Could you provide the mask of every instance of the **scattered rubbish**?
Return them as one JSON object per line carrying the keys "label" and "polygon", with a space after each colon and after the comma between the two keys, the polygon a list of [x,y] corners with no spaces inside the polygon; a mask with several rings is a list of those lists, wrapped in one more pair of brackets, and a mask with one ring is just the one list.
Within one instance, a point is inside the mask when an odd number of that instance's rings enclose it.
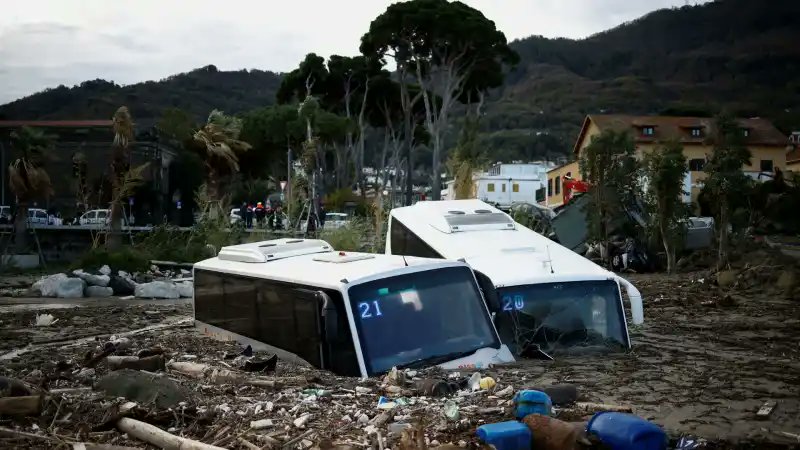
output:
{"label": "scattered rubbish", "polygon": [[372,392],[372,389],[362,386],[356,386],[355,391],[358,394],[368,394]]}
{"label": "scattered rubbish", "polygon": [[500,398],[504,398],[512,395],[514,391],[513,386],[508,386],[494,393],[494,395]]}
{"label": "scattered rubbish", "polygon": [[427,379],[419,380],[415,382],[415,387],[422,395],[436,397],[441,397],[454,394],[453,393],[457,390],[450,384],[443,380],[437,379],[432,379]]}
{"label": "scattered rubbish", "polygon": [[688,436],[681,436],[678,440],[675,446],[674,450],[692,450],[706,448],[707,442],[705,439],[699,439],[694,437]]}
{"label": "scattered rubbish", "polygon": [[451,421],[456,421],[460,418],[460,414],[458,405],[452,400],[449,400],[444,404],[443,413],[446,418]]}
{"label": "scattered rubbish", "polygon": [[479,385],[480,389],[485,390],[490,390],[496,386],[496,381],[491,377],[483,377],[485,378],[481,378]]}
{"label": "scattered rubbish", "polygon": [[250,424],[250,428],[257,430],[273,427],[274,425],[273,421],[270,419],[261,419],[263,420],[251,421]]}
{"label": "scattered rubbish", "polygon": [[[565,422],[555,418],[536,414],[531,414],[523,419],[523,423],[529,428],[532,434],[533,447],[537,450],[570,450],[584,447],[579,445],[586,445],[590,443],[584,435],[585,423],[573,423]],[[623,450],[623,448],[613,447],[612,450]],[[624,450],[634,450],[634,448],[629,449],[625,446]]]}
{"label": "scattered rubbish", "polygon": [[247,345],[247,346],[241,353],[242,356],[251,357],[253,356],[253,350],[251,345]]}
{"label": "scattered rubbish", "polygon": [[756,414],[758,418],[764,419],[770,416],[777,405],[776,401],[767,401],[760,407]]}
{"label": "scattered rubbish", "polygon": [[35,319],[34,326],[41,327],[50,326],[54,324],[59,321],[51,314],[36,314]]}
{"label": "scattered rubbish", "polygon": [[243,367],[244,370],[250,372],[271,372],[275,371],[277,365],[278,359],[277,355],[272,355],[270,358],[262,359],[254,358],[246,361]]}
{"label": "scattered rubbish", "polygon": [[388,431],[390,435],[398,435],[402,433],[403,431],[408,429],[412,427],[412,425],[408,423],[392,423],[388,425]]}
{"label": "scattered rubbish", "polygon": [[515,421],[508,421],[483,425],[477,428],[476,435],[482,442],[492,446],[498,450],[530,450],[532,443],[532,436],[530,428],[525,424]]}
{"label": "scattered rubbish", "polygon": [[298,418],[293,421],[293,425],[297,428],[305,428],[305,426],[308,422],[310,420],[311,416],[310,414],[306,414]]}
{"label": "scattered rubbish", "polygon": [[394,409],[397,405],[395,402],[390,400],[385,397],[381,396],[378,401],[377,407],[380,409],[385,410],[390,410]]}
{"label": "scattered rubbish", "polygon": [[522,390],[515,395],[513,401],[515,405],[515,417],[521,419],[531,414],[537,414],[549,417],[552,413],[552,401],[546,393],[534,390]]}
{"label": "scattered rubbish", "polygon": [[481,389],[480,385],[481,379],[482,377],[480,373],[476,372],[477,373],[473,373],[469,380],[468,385],[470,390],[474,392],[479,390]]}
{"label": "scattered rubbish", "polygon": [[615,450],[665,450],[669,441],[665,432],[658,426],[644,419],[634,415],[610,411],[604,411],[594,415],[587,425],[586,429],[588,434],[595,436],[608,446]]}

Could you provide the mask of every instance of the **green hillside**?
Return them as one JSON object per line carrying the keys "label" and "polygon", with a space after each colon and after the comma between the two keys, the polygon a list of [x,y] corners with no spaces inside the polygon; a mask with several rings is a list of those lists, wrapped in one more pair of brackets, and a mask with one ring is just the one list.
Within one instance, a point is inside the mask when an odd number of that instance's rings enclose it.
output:
{"label": "green hillside", "polygon": [[[522,56],[519,66],[509,74],[504,87],[490,96],[481,138],[495,160],[529,159],[567,155],[586,113],[635,113],[712,114],[723,107],[745,116],[763,116],[771,119],[784,131],[800,128],[800,1],[794,0],[720,0],[703,5],[656,11],[631,22],[582,40],[551,39],[535,36],[513,42],[512,47]],[[281,75],[261,70],[225,72],[209,66],[155,82],[151,81],[123,87],[101,80],[88,81],[72,88],[58,87],[0,106],[0,119],[110,118],[118,104],[128,104],[137,119],[156,119],[168,108],[181,108],[200,120],[214,107],[234,114],[273,103]]]}

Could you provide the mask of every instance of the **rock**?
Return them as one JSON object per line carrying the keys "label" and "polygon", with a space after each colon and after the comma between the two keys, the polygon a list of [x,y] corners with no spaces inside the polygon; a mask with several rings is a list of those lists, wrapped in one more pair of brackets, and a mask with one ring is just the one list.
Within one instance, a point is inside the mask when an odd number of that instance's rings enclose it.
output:
{"label": "rock", "polygon": [[718,272],[716,276],[717,280],[717,283],[720,288],[727,289],[733,286],[737,279],[739,275],[734,271],[729,270]]}
{"label": "rock", "polygon": [[33,390],[24,382],[18,379],[0,376],[0,398],[5,397],[28,396],[33,395]]}
{"label": "rock", "polygon": [[162,409],[171,408],[188,399],[189,393],[180,385],[165,376],[158,376],[130,369],[122,369],[108,374],[99,379],[95,387],[111,397],[122,397],[141,404],[155,403],[156,407]]}
{"label": "rock", "polygon": [[191,271],[184,269],[180,269],[180,272],[182,276],[186,277],[191,275]]}
{"label": "rock", "polygon": [[111,275],[112,270],[111,269],[108,265],[103,265],[99,270],[99,272],[103,275],[107,275],[107,276]]}
{"label": "rock", "polygon": [[56,289],[56,296],[59,298],[83,298],[86,284],[81,278],[67,278],[59,283]]}
{"label": "rock", "polygon": [[779,289],[786,292],[791,292],[796,284],[796,277],[793,271],[783,270],[780,274],[776,284]]}
{"label": "rock", "polygon": [[86,289],[86,294],[88,297],[99,298],[105,298],[110,297],[114,295],[114,291],[111,287],[95,286],[88,286]]}
{"label": "rock", "polygon": [[72,272],[76,276],[80,278],[90,285],[97,286],[108,286],[111,278],[107,275],[96,275],[85,272],[81,270],[76,270]]}
{"label": "rock", "polygon": [[193,284],[189,282],[177,283],[177,289],[180,297],[185,298],[191,298],[193,295]]}
{"label": "rock", "polygon": [[165,299],[178,299],[180,296],[178,289],[174,283],[165,281],[153,281],[153,282],[137,285],[134,290],[134,295],[138,298]]}
{"label": "rock", "polygon": [[58,286],[63,282],[68,279],[67,275],[61,273],[43,277],[32,286],[32,290],[43,297],[56,297]]}
{"label": "rock", "polygon": [[112,275],[110,278],[109,286],[113,291],[114,295],[120,296],[124,296],[133,295],[135,290],[136,284],[132,279],[125,277],[121,276],[116,276]]}

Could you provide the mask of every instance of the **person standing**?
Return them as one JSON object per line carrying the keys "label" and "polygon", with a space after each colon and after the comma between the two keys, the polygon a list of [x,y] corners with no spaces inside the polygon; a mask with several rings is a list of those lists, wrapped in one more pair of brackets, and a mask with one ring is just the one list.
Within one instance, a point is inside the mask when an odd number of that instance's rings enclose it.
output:
{"label": "person standing", "polygon": [[255,214],[258,227],[259,225],[260,227],[263,223],[266,215],[266,210],[263,205],[262,202],[258,202],[255,209]]}

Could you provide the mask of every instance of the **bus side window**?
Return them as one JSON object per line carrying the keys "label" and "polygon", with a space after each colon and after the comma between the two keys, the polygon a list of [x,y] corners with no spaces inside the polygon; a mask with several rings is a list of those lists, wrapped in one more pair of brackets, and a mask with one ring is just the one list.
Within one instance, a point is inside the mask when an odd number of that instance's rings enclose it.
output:
{"label": "bus side window", "polygon": [[443,257],[434,250],[404,225],[392,216],[391,233],[391,248],[392,254],[399,255],[433,258],[441,259]]}
{"label": "bus side window", "polygon": [[256,280],[249,278],[233,276],[225,276],[224,281],[225,317],[226,329],[240,335],[255,339],[257,334],[256,284]]}

